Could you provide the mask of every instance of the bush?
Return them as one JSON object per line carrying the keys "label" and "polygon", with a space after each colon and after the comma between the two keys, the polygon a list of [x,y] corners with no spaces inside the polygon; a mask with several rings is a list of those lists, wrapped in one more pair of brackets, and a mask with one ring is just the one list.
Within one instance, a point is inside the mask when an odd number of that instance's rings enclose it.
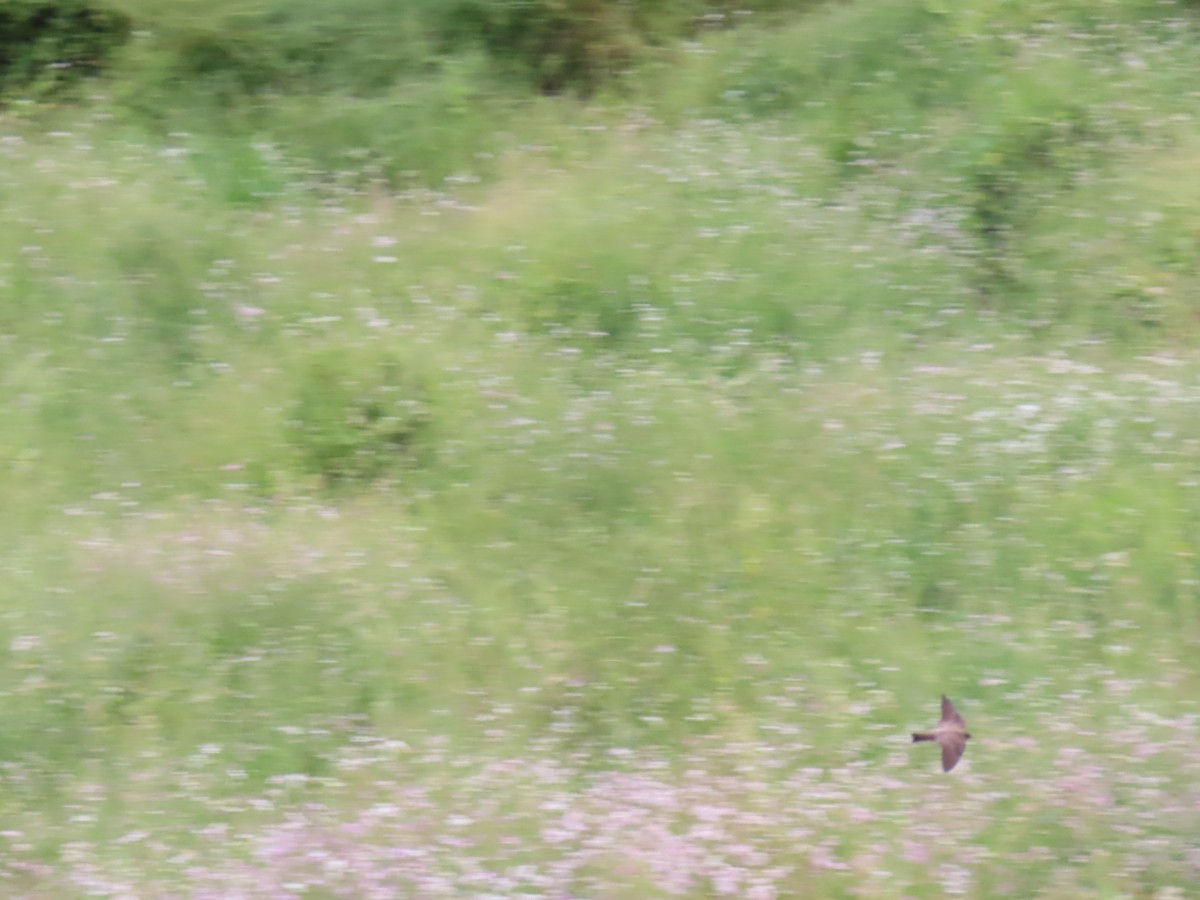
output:
{"label": "bush", "polygon": [[750,8],[769,9],[810,5],[808,0],[762,0],[742,2],[711,0],[525,0],[464,0],[447,6],[440,23],[444,41],[452,46],[477,40],[490,55],[531,80],[546,94],[572,89],[588,94],[605,82],[629,69],[648,49],[690,36],[704,26],[730,24],[734,12]]}
{"label": "bush", "polygon": [[430,422],[425,385],[394,355],[338,347],[316,354],[307,364],[302,374],[289,425],[291,442],[298,452],[304,473],[318,476],[327,488],[370,482],[393,474],[401,465],[418,461],[421,441],[427,434]]}
{"label": "bush", "polygon": [[0,94],[15,88],[32,89],[38,96],[52,94],[85,75],[99,71],[113,51],[128,39],[131,29],[130,18],[114,10],[103,8],[86,0],[8,0],[0,8]]}
{"label": "bush", "polygon": [[337,4],[305,0],[260,3],[246,8],[218,8],[201,16],[185,16],[165,10],[146,13],[140,21],[151,33],[140,68],[153,87],[190,90],[214,96],[219,105],[269,92],[310,95],[331,92],[368,96],[387,90],[401,80],[428,73],[436,55],[423,15],[408,4],[392,4],[371,0],[350,0]]}
{"label": "bush", "polygon": [[534,81],[544,93],[557,93],[568,87],[576,87],[587,92],[630,65],[639,43],[629,6],[600,0],[534,0],[530,2],[485,2],[481,0],[468,0],[455,7],[444,23],[452,40],[477,39],[491,56]]}

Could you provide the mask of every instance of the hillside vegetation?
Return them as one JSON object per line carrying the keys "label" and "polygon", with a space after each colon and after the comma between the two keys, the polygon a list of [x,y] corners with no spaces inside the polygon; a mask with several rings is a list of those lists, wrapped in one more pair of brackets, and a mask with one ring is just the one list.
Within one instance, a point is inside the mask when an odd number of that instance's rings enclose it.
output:
{"label": "hillside vegetation", "polygon": [[[0,7],[0,876],[8,897],[928,896],[1185,897],[1200,878],[1200,177],[1200,9],[1170,0],[857,0],[853,2],[229,0],[16,0]],[[907,732],[933,724],[943,691],[961,708],[976,739],[951,775]]]}

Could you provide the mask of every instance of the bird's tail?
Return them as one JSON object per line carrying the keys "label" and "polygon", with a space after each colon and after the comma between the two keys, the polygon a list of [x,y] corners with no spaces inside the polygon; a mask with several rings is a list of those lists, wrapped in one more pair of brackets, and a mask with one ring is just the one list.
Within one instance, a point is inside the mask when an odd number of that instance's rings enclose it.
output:
{"label": "bird's tail", "polygon": [[913,742],[928,741],[935,741],[937,740],[936,736],[931,733],[912,733]]}

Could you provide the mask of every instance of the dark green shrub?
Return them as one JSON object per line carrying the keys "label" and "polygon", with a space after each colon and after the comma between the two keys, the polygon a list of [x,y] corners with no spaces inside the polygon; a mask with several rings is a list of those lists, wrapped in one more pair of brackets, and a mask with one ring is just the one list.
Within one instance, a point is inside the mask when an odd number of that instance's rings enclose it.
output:
{"label": "dark green shrub", "polygon": [[394,474],[400,466],[417,462],[430,426],[429,404],[424,383],[395,356],[339,347],[316,354],[304,368],[289,423],[290,439],[306,474],[318,476],[327,487],[369,482]]}
{"label": "dark green shrub", "polygon": [[153,50],[160,62],[151,75],[163,86],[191,89],[213,94],[221,104],[270,91],[305,94],[333,91],[368,96],[387,89],[407,77],[427,72],[435,57],[430,28],[425,26],[421,13],[408,4],[383,3],[378,0],[349,0],[336,4],[306,0],[288,0],[197,19],[167,18],[154,30]]}
{"label": "dark green shrub", "polygon": [[492,57],[531,80],[545,93],[557,93],[569,87],[590,91],[606,79],[628,67],[636,52],[639,38],[634,28],[632,5],[601,0],[465,0],[451,7],[442,23],[444,32],[452,44],[477,39]]}
{"label": "dark green shrub", "polygon": [[285,66],[269,43],[256,34],[232,34],[197,30],[184,32],[173,36],[170,48],[173,54],[175,65],[174,76],[186,81],[202,83],[208,92],[214,92],[220,100],[227,102],[238,95],[251,94],[279,84],[284,80]]}
{"label": "dark green shrub", "polygon": [[17,88],[32,89],[39,95],[51,94],[81,77],[99,71],[113,51],[127,40],[132,26],[127,16],[86,0],[6,0],[0,7],[0,93]]}
{"label": "dark green shrub", "polygon": [[702,27],[732,24],[735,12],[810,6],[811,0],[626,0],[462,0],[447,4],[438,22],[445,45],[451,48],[478,41],[493,58],[527,78],[546,94],[572,89],[587,93],[630,68],[648,50],[694,34]]}
{"label": "dark green shrub", "polygon": [[1074,173],[1094,160],[1097,137],[1085,112],[1069,105],[1052,109],[1042,115],[1018,116],[1002,123],[996,134],[979,143],[968,169],[968,227],[978,245],[980,286],[984,294],[1000,293],[1015,287],[1015,277],[1011,267],[1014,241],[1028,225],[1032,208],[1048,196],[1071,188]]}

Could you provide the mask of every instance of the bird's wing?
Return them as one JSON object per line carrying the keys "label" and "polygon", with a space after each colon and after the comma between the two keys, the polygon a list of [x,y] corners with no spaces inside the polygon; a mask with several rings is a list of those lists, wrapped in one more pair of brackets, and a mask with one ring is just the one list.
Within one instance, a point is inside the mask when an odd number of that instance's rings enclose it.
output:
{"label": "bird's wing", "polygon": [[960,734],[945,734],[939,736],[938,742],[941,748],[943,771],[948,772],[954,768],[961,758],[966,748],[966,739]]}
{"label": "bird's wing", "polygon": [[942,712],[940,725],[954,724],[965,728],[965,721],[948,698],[944,694],[942,697]]}

